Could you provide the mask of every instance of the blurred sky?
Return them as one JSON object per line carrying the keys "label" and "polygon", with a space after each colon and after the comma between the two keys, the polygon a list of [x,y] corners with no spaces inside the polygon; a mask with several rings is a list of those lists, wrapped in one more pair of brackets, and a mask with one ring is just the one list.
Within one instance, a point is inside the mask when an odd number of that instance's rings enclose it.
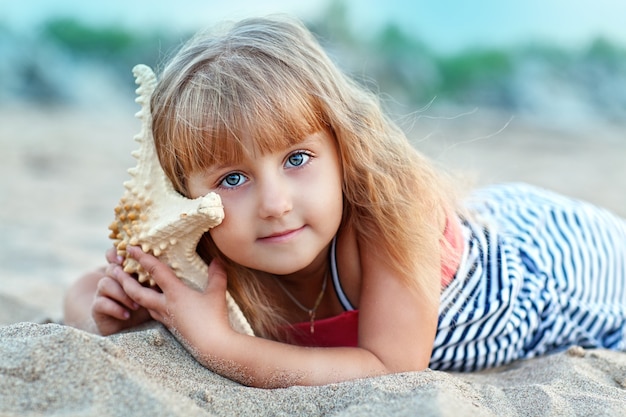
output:
{"label": "blurred sky", "polygon": [[[346,0],[353,27],[365,36],[376,30],[384,21],[392,19],[418,36],[430,46],[443,52],[452,52],[471,45],[496,46],[529,41],[545,41],[564,46],[574,46],[598,36],[602,36],[626,47],[626,1],[622,0],[357,0]],[[139,28],[156,25],[177,30],[194,30],[225,19],[238,19],[246,16],[282,12],[298,15],[303,18],[315,18],[326,8],[330,0],[138,0],[0,0],[0,20],[14,30],[27,30],[51,16],[73,16],[98,24],[118,23]]]}

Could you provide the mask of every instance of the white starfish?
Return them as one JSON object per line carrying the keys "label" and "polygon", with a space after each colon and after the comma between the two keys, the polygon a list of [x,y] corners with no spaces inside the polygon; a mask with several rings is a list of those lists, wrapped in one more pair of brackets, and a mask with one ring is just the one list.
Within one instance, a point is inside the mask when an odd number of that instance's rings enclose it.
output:
{"label": "white starfish", "polygon": [[[126,190],[115,210],[115,219],[109,228],[119,255],[124,256],[123,267],[127,273],[136,273],[140,282],[152,281],[146,271],[133,259],[126,257],[126,246],[131,245],[139,245],[145,253],[151,253],[170,266],[179,278],[189,285],[200,290],[204,289],[208,280],[208,266],[196,252],[196,248],[202,235],[211,228],[220,224],[224,216],[223,208],[219,196],[213,192],[195,199],[186,198],[177,192],[161,167],[156,152],[152,135],[152,118],[150,106],[150,99],[156,84],[156,76],[150,68],[144,65],[138,65],[132,69],[138,85],[136,101],[142,106],[136,116],[142,121],[141,132],[134,138],[141,146],[131,154],[138,160],[136,167],[128,170],[132,178],[124,183]],[[227,292],[227,300],[230,321],[233,328],[241,333],[253,334],[252,329],[232,297]]]}

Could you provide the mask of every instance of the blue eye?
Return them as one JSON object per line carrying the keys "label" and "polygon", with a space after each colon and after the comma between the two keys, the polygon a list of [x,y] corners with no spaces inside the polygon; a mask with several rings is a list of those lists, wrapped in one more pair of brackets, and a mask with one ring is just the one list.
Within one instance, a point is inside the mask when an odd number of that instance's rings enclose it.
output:
{"label": "blue eye", "polygon": [[303,151],[298,151],[288,156],[286,164],[292,167],[298,167],[303,165],[310,159],[310,155],[307,153]]}
{"label": "blue eye", "polygon": [[245,182],[246,178],[243,174],[234,172],[236,173],[231,173],[227,175],[221,180],[220,185],[221,186],[227,188],[233,188],[241,185]]}

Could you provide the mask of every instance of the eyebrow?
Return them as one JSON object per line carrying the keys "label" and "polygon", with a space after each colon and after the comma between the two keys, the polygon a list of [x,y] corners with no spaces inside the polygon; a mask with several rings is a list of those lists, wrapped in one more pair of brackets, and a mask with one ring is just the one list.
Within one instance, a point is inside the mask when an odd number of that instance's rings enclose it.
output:
{"label": "eyebrow", "polygon": [[200,175],[203,177],[208,177],[214,175],[218,175],[219,172],[227,169],[236,163],[223,163],[225,164],[213,165],[212,165],[196,172],[193,172],[189,175]]}
{"label": "eyebrow", "polygon": [[307,135],[299,142],[295,145],[293,146],[296,146],[301,144],[314,143],[319,143],[321,142],[321,138],[322,130],[318,130]]}

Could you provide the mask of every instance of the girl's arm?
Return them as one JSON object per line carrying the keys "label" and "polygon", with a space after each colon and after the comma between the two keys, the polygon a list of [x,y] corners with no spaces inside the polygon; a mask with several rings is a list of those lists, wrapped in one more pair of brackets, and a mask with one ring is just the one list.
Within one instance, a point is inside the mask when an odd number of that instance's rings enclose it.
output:
{"label": "girl's arm", "polygon": [[134,301],[148,309],[152,317],[161,322],[172,331],[201,364],[220,374],[247,385],[266,388],[296,385],[318,385],[396,372],[422,370],[428,366],[437,322],[437,307],[431,303],[423,303],[397,279],[376,259],[375,252],[363,257],[363,271],[368,271],[363,278],[363,287],[360,304],[359,348],[306,348],[239,334],[232,330],[228,322],[225,298],[226,276],[222,267],[215,261],[210,265],[208,285],[203,293],[193,290],[176,278],[171,269],[153,257],[131,247],[129,252],[150,274],[162,292],[142,287],[138,282],[118,268],[112,274]]}
{"label": "girl's arm", "polygon": [[91,316],[91,309],[99,281],[105,274],[105,267],[100,268],[85,274],[73,283],[68,289],[65,294],[63,304],[63,320],[64,324],[84,330],[92,332],[97,332],[97,328]]}

